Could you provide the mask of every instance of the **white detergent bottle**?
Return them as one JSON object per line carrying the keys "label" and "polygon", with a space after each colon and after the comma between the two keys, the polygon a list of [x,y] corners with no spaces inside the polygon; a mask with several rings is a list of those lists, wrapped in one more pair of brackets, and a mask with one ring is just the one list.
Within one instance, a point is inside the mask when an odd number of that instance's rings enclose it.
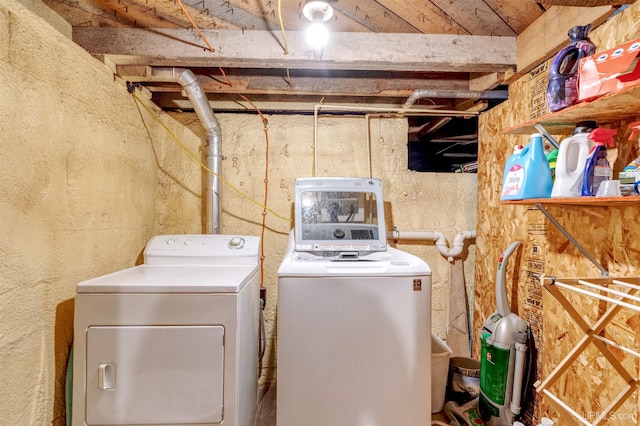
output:
{"label": "white detergent bottle", "polygon": [[571,136],[561,141],[558,153],[555,172],[555,179],[551,194],[551,198],[570,197],[580,197],[582,194],[582,182],[587,158],[590,150],[593,144],[592,140],[588,139],[589,134],[597,127],[595,121],[582,121],[577,124]]}

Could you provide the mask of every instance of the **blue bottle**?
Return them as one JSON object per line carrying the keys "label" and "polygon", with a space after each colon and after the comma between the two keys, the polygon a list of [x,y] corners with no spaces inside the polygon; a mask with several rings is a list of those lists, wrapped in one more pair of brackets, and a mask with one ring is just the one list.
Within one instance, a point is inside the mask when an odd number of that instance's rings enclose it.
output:
{"label": "blue bottle", "polygon": [[607,146],[614,147],[613,137],[617,134],[617,130],[611,129],[600,128],[594,130],[589,134],[588,138],[593,140],[593,145],[586,160],[582,186],[582,196],[595,196],[601,181],[612,179],[612,170],[609,162],[607,159]]}
{"label": "blue bottle", "polygon": [[501,196],[501,200],[517,200],[535,198],[547,198],[551,197],[552,183],[551,171],[544,150],[542,135],[538,133],[535,133],[530,136],[530,143],[518,154],[513,154],[508,160],[503,179],[503,186]]}
{"label": "blue bottle", "polygon": [[575,104],[578,102],[578,90],[577,86],[578,78],[578,63],[581,58],[592,55],[595,51],[596,47],[594,43],[588,38],[588,33],[591,27],[591,24],[583,26],[575,26],[569,30],[568,35],[570,39],[570,43],[557,54],[552,62],[549,71],[549,80],[546,93],[547,103],[550,111],[554,112]]}
{"label": "blue bottle", "polygon": [[511,168],[519,158],[522,151],[524,147],[519,144],[514,146],[512,154],[508,158],[505,165],[502,182],[503,188],[505,188],[505,184],[507,177],[508,173]]}

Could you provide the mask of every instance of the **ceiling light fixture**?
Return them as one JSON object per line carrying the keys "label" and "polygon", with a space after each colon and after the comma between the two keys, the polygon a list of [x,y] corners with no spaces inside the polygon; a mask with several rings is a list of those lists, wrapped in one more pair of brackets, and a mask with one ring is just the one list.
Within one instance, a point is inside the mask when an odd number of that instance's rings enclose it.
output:
{"label": "ceiling light fixture", "polygon": [[329,32],[324,23],[333,17],[333,8],[328,2],[320,0],[307,0],[305,5],[303,8],[303,15],[312,22],[312,23],[307,30],[306,37],[308,43],[315,49],[320,49],[325,45],[329,38]]}

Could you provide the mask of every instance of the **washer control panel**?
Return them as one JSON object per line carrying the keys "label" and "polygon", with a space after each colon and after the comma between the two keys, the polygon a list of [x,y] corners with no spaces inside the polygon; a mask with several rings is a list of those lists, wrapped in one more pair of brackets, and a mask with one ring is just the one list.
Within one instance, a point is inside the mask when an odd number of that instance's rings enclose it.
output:
{"label": "washer control panel", "polygon": [[144,264],[209,264],[232,263],[237,264],[240,258],[248,258],[252,259],[258,256],[260,238],[253,236],[246,236],[211,234],[193,234],[189,235],[161,235],[153,237],[148,243],[144,251]]}

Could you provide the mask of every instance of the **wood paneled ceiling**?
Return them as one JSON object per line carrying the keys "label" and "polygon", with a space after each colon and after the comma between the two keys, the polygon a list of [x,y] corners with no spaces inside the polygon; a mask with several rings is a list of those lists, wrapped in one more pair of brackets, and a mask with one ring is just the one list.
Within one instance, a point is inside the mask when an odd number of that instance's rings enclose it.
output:
{"label": "wood paneled ceiling", "polygon": [[441,0],[328,0],[336,12],[327,25],[333,36],[320,54],[307,47],[303,32],[310,23],[302,14],[303,0],[43,0],[46,4],[72,25],[74,41],[113,67],[115,73],[125,80],[139,82],[148,88],[159,105],[169,108],[186,106],[179,85],[148,81],[149,67],[179,67],[193,69],[216,109],[243,108],[240,95],[246,96],[266,111],[322,102],[401,107],[415,90],[429,90],[432,96],[417,101],[414,107],[436,105],[441,108],[482,109],[488,105],[477,92],[494,90],[552,55],[568,39],[566,34],[570,26],[604,22],[621,4],[634,3],[630,0]]}

